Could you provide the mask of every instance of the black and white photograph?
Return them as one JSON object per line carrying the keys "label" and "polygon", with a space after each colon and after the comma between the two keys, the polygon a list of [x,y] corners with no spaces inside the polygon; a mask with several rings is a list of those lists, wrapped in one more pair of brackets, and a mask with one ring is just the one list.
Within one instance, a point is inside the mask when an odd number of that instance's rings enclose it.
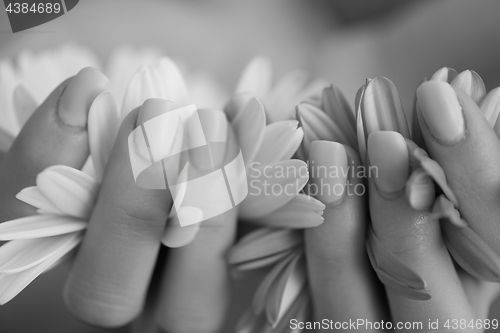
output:
{"label": "black and white photograph", "polygon": [[500,0],[4,0],[0,7],[0,333],[206,333],[447,332],[474,333],[500,332]]}

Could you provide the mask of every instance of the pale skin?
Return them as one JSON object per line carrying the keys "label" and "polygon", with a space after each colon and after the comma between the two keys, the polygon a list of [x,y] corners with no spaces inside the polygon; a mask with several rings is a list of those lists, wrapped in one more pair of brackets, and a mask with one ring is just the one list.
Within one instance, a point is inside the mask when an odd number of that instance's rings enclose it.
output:
{"label": "pale skin", "polygon": [[[236,212],[232,211],[206,222],[210,227],[202,228],[195,241],[186,247],[170,251],[168,260],[164,265],[162,278],[153,285],[160,290],[154,300],[147,297],[161,244],[160,239],[172,200],[167,192],[141,189],[135,185],[128,160],[126,138],[135,127],[139,109],[131,112],[123,122],[107,167],[97,203],[92,214],[85,238],[74,259],[64,291],[66,303],[73,315],[89,324],[107,328],[122,326],[132,321],[142,313],[146,316],[153,332],[159,327],[172,332],[217,332],[226,320],[229,292],[228,268],[223,255],[235,240]],[[499,291],[498,284],[480,282],[454,267],[442,240],[436,221],[431,221],[426,212],[417,212],[409,207],[403,191],[388,195],[379,192],[370,179],[368,196],[348,196],[325,210],[325,224],[305,232],[309,276],[316,319],[327,318],[338,322],[362,317],[375,321],[427,321],[431,318],[486,318],[489,307]],[[57,113],[57,98],[70,79],[60,85],[35,112],[2,160],[0,178],[1,217],[3,221],[35,213],[33,209],[15,199],[15,194],[25,187],[32,185],[37,174],[47,166],[58,164],[81,168],[88,155],[86,126],[70,126],[59,119]],[[460,192],[464,181],[480,184],[492,179],[493,168],[476,173],[482,147],[475,138],[480,135],[491,140],[498,140],[487,123],[478,112],[471,112],[466,96],[460,96],[469,133],[460,147],[444,147],[433,141],[426,129],[422,130],[432,157],[441,162],[464,210],[487,204],[500,185],[495,182],[482,193]],[[384,245],[425,278],[434,296],[429,302],[413,301],[383,290],[366,256],[363,244],[369,215],[375,232]],[[347,146],[348,157],[356,164],[360,163],[355,151]],[[468,216],[489,223],[488,217],[478,213]],[[500,159],[499,151],[489,151],[489,159]],[[456,174],[456,164],[467,166],[460,175]],[[494,214],[496,207],[487,206],[489,214]],[[368,215],[367,198],[370,202]],[[142,312],[146,303],[147,312]],[[351,179],[355,183],[362,180]]]}

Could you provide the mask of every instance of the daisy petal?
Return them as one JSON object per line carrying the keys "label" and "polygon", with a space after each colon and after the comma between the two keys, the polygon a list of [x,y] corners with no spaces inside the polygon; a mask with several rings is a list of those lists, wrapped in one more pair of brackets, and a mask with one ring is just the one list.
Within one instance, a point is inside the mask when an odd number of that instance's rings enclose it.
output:
{"label": "daisy petal", "polygon": [[252,98],[238,115],[234,119],[232,123],[246,165],[250,165],[257,155],[263,140],[266,127],[266,121],[264,107],[260,101],[256,98]]}
{"label": "daisy petal", "polygon": [[237,93],[232,96],[229,100],[224,108],[224,111],[229,121],[233,121],[244,109],[247,105],[250,100],[255,97],[251,93],[247,92],[240,92],[242,93]]}
{"label": "daisy petal", "polygon": [[290,323],[292,319],[298,322],[306,322],[309,317],[310,311],[310,299],[309,292],[307,288],[303,288],[299,295],[292,304],[287,312],[280,319],[275,328],[273,332],[280,333],[298,333],[299,331],[292,329]]}
{"label": "daisy petal", "polygon": [[449,251],[459,265],[470,274],[480,280],[500,282],[500,258],[494,250],[479,236],[468,226],[458,228],[452,224],[445,222],[442,224],[444,240]]}
{"label": "daisy petal", "polygon": [[266,305],[266,299],[269,293],[271,287],[278,277],[282,272],[288,265],[302,250],[296,249],[295,251],[289,252],[285,258],[272,268],[266,276],[261,282],[258,287],[254,295],[252,303],[253,308],[256,314],[260,314],[265,309]]}
{"label": "daisy petal", "polygon": [[486,89],[483,81],[481,77],[474,71],[469,70],[465,70],[458,75],[451,83],[454,88],[458,88],[462,90],[472,98],[474,102],[479,103],[482,98],[486,95]]}
{"label": "daisy petal", "polygon": [[263,141],[262,142],[261,147],[254,161],[264,164],[267,164],[291,158],[299,146],[303,138],[304,134],[303,129],[298,127],[298,121],[294,120],[288,121],[281,121],[270,124],[265,128]]}
{"label": "daisy petal", "polygon": [[41,193],[37,186],[34,186],[25,188],[19,192],[16,196],[16,198],[43,211],[45,213],[60,215],[64,215],[66,214],[56,207]]}
{"label": "daisy petal", "polygon": [[267,108],[267,115],[271,123],[274,122],[284,120],[288,120],[293,113],[295,105],[299,102],[295,103],[292,99],[296,98],[296,97],[304,87],[308,79],[308,73],[302,70],[296,70],[289,73],[279,80],[272,90],[268,97],[264,101]]}
{"label": "daisy petal", "polygon": [[234,267],[235,273],[240,272],[262,268],[278,262],[290,255],[291,250],[282,252],[276,254],[250,261],[239,264]]}
{"label": "daisy petal", "polygon": [[437,71],[433,74],[430,80],[443,81],[450,83],[457,77],[458,73],[455,69],[447,67],[443,67]]}
{"label": "daisy petal", "polygon": [[425,289],[426,285],[425,281],[415,272],[400,261],[394,254],[387,250],[376,236],[371,228],[368,230],[367,253],[371,264],[382,283],[388,288],[394,291],[395,293],[407,298],[419,300],[427,300],[431,298],[430,291]]}
{"label": "daisy petal", "polygon": [[73,248],[77,246],[81,239],[78,238],[62,247],[51,256],[38,265],[31,268],[15,274],[5,274],[0,276],[0,306],[10,301],[16,296],[25,288],[37,277],[46,270],[48,269],[65,255],[70,252]]}
{"label": "daisy petal", "polygon": [[322,95],[322,108],[329,116],[341,131],[343,139],[342,141],[336,140],[335,141],[351,146],[353,148],[357,148],[356,131],[355,127],[356,123],[355,115],[347,100],[340,89],[335,86],[324,88]]}
{"label": "daisy petal", "polygon": [[0,273],[11,274],[23,271],[39,264],[50,257],[57,254],[61,249],[64,250],[68,247],[68,245],[80,240],[82,234],[76,233],[65,234],[65,235],[32,239],[13,240],[0,247]]}
{"label": "daisy petal", "polygon": [[444,195],[440,195],[435,202],[433,207],[431,216],[437,220],[441,219],[445,219],[456,227],[459,228],[463,228],[468,226],[465,220],[462,219],[458,210],[454,206],[451,201],[448,200]]}
{"label": "daisy petal", "polygon": [[272,66],[270,60],[264,57],[259,56],[252,59],[245,68],[238,82],[235,93],[248,92],[257,97],[262,98],[267,95],[270,89],[272,81]]}
{"label": "daisy petal", "polygon": [[40,191],[46,198],[50,200],[52,204],[65,213],[71,216],[84,219],[88,219],[93,208],[97,195],[99,184],[95,179],[80,171],[67,166],[58,165],[47,168],[38,175],[36,181],[38,187]]}
{"label": "daisy petal", "polygon": [[[203,212],[199,209],[195,207],[181,207],[178,213],[169,219],[162,238],[162,243],[166,246],[172,248],[182,247],[192,242],[196,236],[200,228],[200,223],[192,222],[193,221],[202,221],[203,216]],[[183,221],[186,221],[186,225],[182,228],[179,221],[179,215],[181,215]]]}
{"label": "daisy petal", "polygon": [[37,108],[38,104],[34,98],[28,90],[23,85],[19,85],[14,91],[13,101],[13,105],[16,115],[18,124],[22,128],[25,123],[35,110]]}
{"label": "daisy petal", "polygon": [[434,205],[435,199],[435,187],[431,177],[427,173],[424,169],[420,168],[413,171],[406,184],[405,190],[406,196],[412,208],[416,210],[425,211],[429,209]]}
{"label": "daisy petal", "polygon": [[265,316],[261,315],[256,315],[250,306],[244,313],[237,323],[235,330],[236,333],[267,333],[266,329],[270,327],[266,320],[265,321]]}
{"label": "daisy petal", "polygon": [[[265,257],[291,249],[301,244],[303,241],[301,233],[297,231],[284,229],[277,230],[273,230],[269,232],[255,231],[247,235],[238,243],[231,248],[228,253],[228,262],[231,264],[237,264]],[[259,237],[255,238],[258,233]]]}
{"label": "daisy petal", "polygon": [[306,267],[302,252],[289,263],[287,267],[280,275],[269,291],[266,307],[266,316],[269,322],[275,328],[281,319],[297,299],[306,285]]}
{"label": "daisy petal", "polygon": [[299,194],[284,206],[268,215],[262,217],[255,221],[267,227],[273,227],[292,228],[299,229],[315,227],[322,224],[324,220],[322,216],[325,205],[318,200],[310,196],[303,194]]}
{"label": "daisy petal", "polygon": [[500,134],[497,130],[499,125],[495,125],[500,122],[498,121],[500,113],[500,87],[497,87],[489,92],[481,101],[479,105],[481,110],[488,121],[493,128],[494,128],[497,135]]}
{"label": "daisy petal", "polygon": [[88,119],[88,130],[90,150],[90,154],[92,159],[97,182],[101,182],[108,159],[110,155],[119,126],[118,111],[114,98],[109,91],[106,91],[97,96],[90,107]]}
{"label": "daisy petal", "polygon": [[45,237],[60,235],[84,230],[87,226],[86,222],[69,217],[64,216],[48,215],[35,215],[33,216],[25,217],[1,223],[0,226],[0,241],[14,240],[19,239],[27,239]]}
{"label": "daisy petal", "polygon": [[14,141],[15,137],[9,133],[4,130],[4,129],[0,127],[0,154],[8,151]]}
{"label": "daisy petal", "polygon": [[239,206],[239,213],[241,217],[249,219],[259,218],[267,215],[277,210],[286,204],[296,196],[300,192],[307,182],[309,177],[306,163],[299,160],[287,160],[257,168],[251,166],[249,172],[249,191],[248,195]]}

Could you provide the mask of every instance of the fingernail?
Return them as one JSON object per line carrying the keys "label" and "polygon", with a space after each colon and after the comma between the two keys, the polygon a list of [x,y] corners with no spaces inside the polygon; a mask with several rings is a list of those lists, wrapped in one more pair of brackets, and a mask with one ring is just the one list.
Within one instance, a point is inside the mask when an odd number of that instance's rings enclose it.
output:
{"label": "fingernail", "polygon": [[58,109],[58,115],[63,122],[68,125],[78,127],[85,127],[87,123],[88,112],[93,101],[99,94],[109,89],[109,81],[105,75],[93,68],[88,67],[83,69],[69,82],[60,99]]}
{"label": "fingernail", "polygon": [[[395,131],[401,133],[404,137],[409,138],[410,134],[406,118],[398,92],[394,84],[388,79],[384,77],[378,77],[368,82],[361,97],[360,106],[360,114],[362,118],[362,128],[358,127],[363,133],[358,133],[358,139],[366,141],[371,133],[377,131]],[[360,150],[361,156],[364,156],[363,145],[360,145]]]}
{"label": "fingernail", "polygon": [[478,104],[482,98],[486,95],[486,90],[485,85],[481,77],[474,71],[466,70],[462,72],[450,83],[452,87],[461,89],[463,91],[467,94]]}
{"label": "fingernail", "polygon": [[391,131],[380,131],[371,133],[368,139],[368,157],[371,166],[377,169],[369,171],[372,176],[379,191],[389,194],[397,192],[404,188],[409,175],[409,155],[405,139],[401,134]]}
{"label": "fingernail", "polygon": [[339,143],[328,141],[315,141],[311,143],[309,159],[310,161],[310,171],[312,182],[315,186],[316,198],[325,204],[337,202],[343,198],[344,196],[348,173],[348,164],[346,151],[343,145]]}
{"label": "fingernail", "polygon": [[423,117],[429,128],[432,135],[438,140],[445,144],[450,145],[457,143],[463,138],[465,129],[462,109],[455,92],[451,85],[442,81],[429,81],[420,85],[417,90],[417,95],[418,101]]}
{"label": "fingernail", "polygon": [[162,99],[149,99],[145,101],[140,110],[137,121],[137,126],[142,126],[143,131],[136,131],[135,141],[137,150],[136,151],[144,160],[151,160],[152,163],[160,161],[168,156],[180,125],[180,120],[177,115],[169,112],[178,108],[177,103]]}
{"label": "fingernail", "polygon": [[199,131],[195,130],[196,127],[190,127],[188,136],[191,142],[199,142],[201,136],[203,136],[208,145],[199,149],[192,149],[190,152],[190,159],[193,165],[200,170],[214,170],[220,168],[225,160],[229,127],[226,115],[222,111],[210,109],[203,109],[198,111],[199,118],[202,125],[203,133],[199,133]]}

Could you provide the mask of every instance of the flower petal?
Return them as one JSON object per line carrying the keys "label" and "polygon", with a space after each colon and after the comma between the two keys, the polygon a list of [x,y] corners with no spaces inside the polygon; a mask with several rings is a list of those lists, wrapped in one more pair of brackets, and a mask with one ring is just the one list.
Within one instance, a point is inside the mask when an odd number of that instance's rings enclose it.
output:
{"label": "flower petal", "polygon": [[224,108],[224,112],[226,113],[228,120],[232,122],[244,109],[247,105],[250,100],[255,97],[251,93],[247,92],[237,93],[233,94],[229,100]]}
{"label": "flower petal", "polygon": [[268,215],[262,217],[255,221],[256,223],[261,224],[267,227],[275,227],[301,229],[315,227],[322,224],[324,220],[322,216],[325,205],[318,200],[310,196],[303,194],[299,194],[292,199],[292,200],[282,207]]}
{"label": "flower petal", "polygon": [[234,267],[234,273],[237,273],[250,270],[253,270],[268,266],[272,264],[280,262],[291,254],[292,250],[287,250],[289,251],[284,251],[276,254],[254,260],[249,261],[238,264]]}
{"label": "flower petal", "polygon": [[431,298],[430,291],[425,289],[426,285],[425,281],[415,272],[400,261],[394,254],[387,250],[374,233],[372,229],[368,230],[368,239],[366,247],[369,259],[377,275],[383,284],[397,294],[411,299],[422,300],[427,300]]}
{"label": "flower petal", "polygon": [[299,231],[284,229],[273,230],[269,231],[264,229],[266,231],[257,230],[247,235],[231,248],[228,253],[228,262],[231,264],[237,264],[254,260],[276,254],[293,248],[301,244],[303,241],[302,235]]}
{"label": "flower petal", "polygon": [[291,158],[299,146],[303,138],[304,134],[303,129],[298,127],[298,121],[294,120],[288,121],[281,121],[270,124],[265,128],[263,141],[262,142],[261,147],[254,161],[264,164],[267,164]]}
{"label": "flower petal", "polygon": [[458,210],[454,206],[451,201],[449,201],[444,195],[440,195],[435,202],[433,207],[431,216],[437,220],[441,219],[445,219],[456,227],[459,228],[463,228],[468,226],[465,220],[462,219]]}
{"label": "flower petal", "polygon": [[259,218],[267,215],[277,210],[286,204],[296,196],[300,192],[307,182],[309,175],[307,171],[307,164],[302,161],[293,159],[274,163],[273,164],[256,167],[252,165],[248,172],[249,191],[248,195],[239,206],[239,215],[244,218],[251,219]]}
{"label": "flower petal", "polygon": [[11,134],[0,127],[0,155],[3,153],[7,152],[10,148],[12,144],[14,141],[15,137]]}
{"label": "flower petal", "polygon": [[252,59],[245,68],[237,84],[235,93],[248,92],[259,98],[262,98],[268,94],[272,83],[272,66],[270,60],[261,56],[259,56]]}
{"label": "flower petal", "polygon": [[65,215],[65,213],[53,205],[40,191],[37,186],[33,186],[25,188],[19,192],[16,196],[16,198],[26,203],[42,210],[47,213],[59,215]]}
{"label": "flower petal", "polygon": [[254,296],[252,302],[252,306],[256,314],[259,314],[265,310],[266,304],[267,296],[268,298],[270,288],[292,260],[298,256],[303,250],[301,249],[296,249],[290,252],[287,252],[287,256],[272,268],[261,282],[255,291]]}
{"label": "flower petal", "polygon": [[264,100],[266,107],[267,115],[271,123],[277,121],[290,119],[290,116],[293,115],[295,104],[294,102],[297,96],[305,86],[308,79],[308,73],[302,70],[295,70],[282,77],[274,87],[268,96]]}
{"label": "flower petal", "polygon": [[306,273],[307,271],[304,258],[302,252],[294,258],[282,272],[270,289],[267,299],[266,310],[266,315],[269,322],[274,328],[297,299],[306,285]]}
{"label": "flower petal", "polygon": [[106,91],[97,96],[90,107],[88,119],[88,133],[89,137],[90,153],[93,162],[96,179],[99,183],[102,181],[104,170],[110,155],[118,130],[119,125],[118,110],[114,98],[110,92]]}
{"label": "flower petal", "polygon": [[357,149],[356,129],[356,123],[355,114],[347,100],[342,92],[338,87],[332,85],[323,89],[322,98],[322,108],[342,131],[342,137],[345,138],[341,141],[335,140],[336,141],[350,146],[355,149]]}
{"label": "flower petal", "polygon": [[266,120],[264,107],[258,99],[252,98],[238,115],[234,119],[232,123],[238,142],[242,152],[244,161],[246,165],[250,165],[254,160],[258,153],[263,140],[266,127]]}
{"label": "flower petal", "polygon": [[84,230],[87,226],[86,222],[69,217],[52,215],[32,215],[34,216],[25,217],[1,223],[0,226],[0,241],[46,237],[60,235]]}
{"label": "flower petal", "polygon": [[71,216],[84,219],[88,219],[95,203],[99,187],[99,183],[95,179],[80,171],[66,166],[56,165],[45,169],[37,177],[37,185],[41,193],[55,205],[58,209]]}
{"label": "flower petal", "polygon": [[8,274],[17,273],[23,271],[39,264],[50,257],[57,254],[60,251],[66,251],[68,245],[73,244],[80,241],[81,237],[81,233],[70,233],[65,235],[49,237],[30,239],[13,240],[0,247],[0,273]]}
{"label": "flower petal", "polygon": [[450,223],[444,222],[442,224],[444,240],[449,251],[458,264],[471,275],[481,280],[500,282],[500,258],[490,246],[468,226],[458,228],[454,225]]}
{"label": "flower petal", "polygon": [[455,69],[447,67],[443,67],[435,72],[432,76],[430,80],[444,81],[450,83],[457,77],[458,73]]}
{"label": "flower petal", "polygon": [[50,268],[65,255],[71,251],[81,241],[77,238],[74,242],[65,244],[67,245],[61,248],[51,256],[38,265],[31,268],[15,274],[6,274],[0,275],[0,306],[10,301],[16,296],[25,288],[37,277],[46,270]]}
{"label": "flower petal", "polygon": [[467,94],[478,104],[482,98],[486,95],[486,89],[483,81],[481,77],[474,71],[469,70],[465,70],[458,75],[451,83],[454,88],[458,88],[462,90]]}
{"label": "flower petal", "polygon": [[13,101],[13,105],[19,126],[22,128],[25,123],[35,110],[37,108],[38,104],[34,98],[24,85],[20,84],[14,91]]}
{"label": "flower petal", "polygon": [[170,100],[182,107],[189,104],[189,99],[184,79],[180,71],[174,62],[169,58],[163,57],[153,64],[141,67],[130,81],[127,87],[122,106],[121,115],[122,120],[126,115],[135,108],[141,106],[147,98],[160,98]]}
{"label": "flower petal", "polygon": [[486,118],[490,124],[494,129],[498,137],[500,134],[500,123],[499,119],[500,109],[500,87],[497,87],[489,92],[481,101],[479,105],[481,110]]}
{"label": "flower petal", "polygon": [[[169,218],[162,238],[162,242],[166,247],[175,248],[182,247],[192,242],[196,236],[200,228],[200,224],[193,221],[202,221],[203,215],[202,210],[195,207],[189,207],[185,206],[180,209],[178,213]],[[179,215],[181,215],[183,221],[186,221],[184,227],[181,227],[179,220],[180,220]]]}

